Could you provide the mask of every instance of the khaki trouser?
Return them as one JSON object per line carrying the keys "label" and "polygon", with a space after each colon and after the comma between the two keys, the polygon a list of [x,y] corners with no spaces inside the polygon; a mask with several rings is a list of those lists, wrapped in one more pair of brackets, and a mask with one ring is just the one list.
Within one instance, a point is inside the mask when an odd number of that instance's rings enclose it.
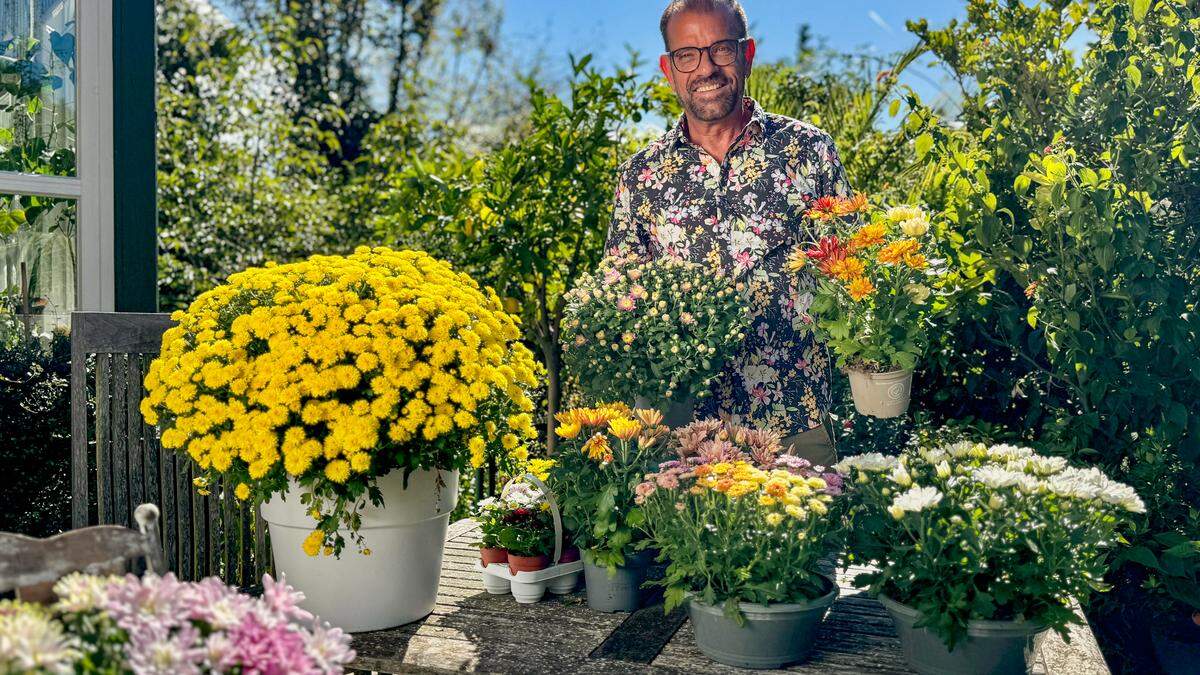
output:
{"label": "khaki trouser", "polygon": [[784,452],[806,459],[813,464],[827,468],[836,464],[838,460],[829,417],[827,415],[821,425],[782,440]]}

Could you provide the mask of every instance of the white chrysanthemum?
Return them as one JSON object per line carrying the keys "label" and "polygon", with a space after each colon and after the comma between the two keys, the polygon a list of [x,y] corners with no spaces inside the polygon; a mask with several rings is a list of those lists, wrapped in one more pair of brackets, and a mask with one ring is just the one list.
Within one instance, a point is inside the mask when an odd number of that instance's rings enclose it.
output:
{"label": "white chrysanthemum", "polygon": [[988,457],[996,461],[1008,461],[1025,459],[1035,456],[1034,452],[1031,448],[1015,446],[1008,444],[999,444],[990,447],[987,451]]}
{"label": "white chrysanthemum", "polygon": [[70,612],[85,612],[93,610],[100,606],[105,599],[107,588],[116,577],[103,577],[79,573],[72,573],[60,579],[53,587],[53,592],[58,599],[54,606],[57,611],[65,613]]}
{"label": "white chrysanthemum", "polygon": [[983,484],[994,489],[1009,487],[1017,485],[1019,481],[1024,475],[1023,473],[992,465],[986,465],[972,470],[971,476]]}
{"label": "white chrysanthemum", "polygon": [[901,494],[896,496],[892,505],[892,509],[916,513],[938,504],[944,495],[937,488],[916,486]]}
{"label": "white chrysanthemum", "polygon": [[921,448],[918,452],[921,457],[932,466],[951,457],[944,449],[938,448]]}
{"label": "white chrysanthemum", "polygon": [[1081,476],[1077,471],[1068,471],[1048,478],[1042,483],[1050,493],[1067,498],[1088,500],[1097,498],[1101,491],[1099,486]]}
{"label": "white chrysanthemum", "polygon": [[1022,474],[1017,482],[1018,489],[1024,493],[1029,494],[1035,494],[1041,491],[1044,485],[1042,480],[1034,476],[1026,474]]}
{"label": "white chrysanthemum", "polygon": [[952,457],[957,458],[962,458],[967,456],[976,447],[976,443],[968,441],[961,441],[945,446],[941,449]]}
{"label": "white chrysanthemum", "polygon": [[1145,513],[1146,509],[1143,501],[1133,488],[1126,484],[1110,480],[1108,485],[1101,491],[1100,498],[1105,502],[1116,505],[1132,513]]}
{"label": "white chrysanthemum", "polygon": [[39,610],[19,604],[6,607],[0,602],[0,672],[40,672],[69,674],[74,672],[74,665],[81,657],[76,640],[65,633],[61,625]]}
{"label": "white chrysanthemum", "polygon": [[839,473],[848,474],[851,467],[857,468],[861,471],[868,472],[881,472],[890,470],[898,465],[898,459],[894,456],[886,456],[877,452],[872,452],[845,458],[834,467]]}

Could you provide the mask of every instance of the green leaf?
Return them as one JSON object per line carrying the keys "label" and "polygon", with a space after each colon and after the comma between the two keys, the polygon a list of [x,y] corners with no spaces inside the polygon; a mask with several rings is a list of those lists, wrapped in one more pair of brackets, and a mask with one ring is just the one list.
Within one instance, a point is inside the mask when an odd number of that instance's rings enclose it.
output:
{"label": "green leaf", "polygon": [[895,117],[898,113],[900,108],[901,102],[898,98],[890,103],[889,110],[889,117]]}
{"label": "green leaf", "polygon": [[1030,327],[1036,329],[1038,320],[1039,311],[1037,307],[1030,307],[1026,315],[1026,321]]}
{"label": "green leaf", "polygon": [[1132,11],[1134,20],[1140,22],[1145,18],[1151,3],[1150,0],[1133,0],[1132,5]]}
{"label": "green leaf", "polygon": [[928,133],[923,133],[915,139],[915,149],[918,160],[923,159],[926,154],[932,149],[933,143],[933,137]]}
{"label": "green leaf", "polygon": [[1140,87],[1141,83],[1141,71],[1135,65],[1131,64],[1125,68],[1125,72],[1128,80],[1134,89]]}

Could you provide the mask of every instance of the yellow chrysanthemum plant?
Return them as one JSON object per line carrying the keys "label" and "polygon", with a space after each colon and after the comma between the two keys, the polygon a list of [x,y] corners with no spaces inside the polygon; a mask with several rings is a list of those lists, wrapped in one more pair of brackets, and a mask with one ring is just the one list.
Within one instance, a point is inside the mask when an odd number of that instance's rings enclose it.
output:
{"label": "yellow chrysanthemum plant", "polygon": [[631,409],[623,404],[603,404],[590,408],[575,408],[558,413],[556,431],[559,441],[555,465],[551,468],[549,485],[557,495],[565,524],[588,563],[614,570],[627,564],[629,557],[642,547],[646,537],[644,512],[634,504],[634,488],[667,452],[668,429],[663,423],[663,415],[659,410]]}
{"label": "yellow chrysanthemum plant", "polygon": [[947,304],[946,265],[937,255],[934,227],[927,212],[915,206],[875,207],[861,194],[851,198],[825,197],[813,203],[805,214],[812,222],[811,230],[824,236],[795,248],[787,262],[792,273],[813,275],[818,282],[809,311],[819,335],[830,347],[842,367],[872,373],[913,370],[925,347],[932,318]]}
{"label": "yellow chrysanthemum plant", "polygon": [[315,528],[303,545],[307,553],[341,554],[347,531],[363,553],[359,511],[368,504],[383,505],[375,480],[389,472],[425,469],[460,470],[495,460],[502,469],[525,463],[527,441],[535,437],[530,391],[539,384],[541,369],[521,340],[518,319],[505,311],[497,294],[424,252],[361,247],[349,256],[314,256],[302,262],[252,268],[236,274],[171,317],[178,323],[163,335],[161,355],[149,367],[141,410],[147,423],[160,427],[162,447],[187,454],[203,472],[200,484],[230,480],[239,499],[262,502],[297,485]]}
{"label": "yellow chrysanthemum plant", "polygon": [[635,503],[643,510],[653,546],[670,562],[661,583],[666,588],[665,603],[668,611],[690,597],[708,606],[721,608],[729,620],[742,621],[740,604],[804,603],[826,597],[832,603],[833,585],[821,561],[838,552],[844,539],[843,476],[832,469],[820,470],[801,458],[783,453],[778,433],[743,427],[716,420],[700,420],[675,431],[671,444],[678,456],[661,464],[635,487]]}

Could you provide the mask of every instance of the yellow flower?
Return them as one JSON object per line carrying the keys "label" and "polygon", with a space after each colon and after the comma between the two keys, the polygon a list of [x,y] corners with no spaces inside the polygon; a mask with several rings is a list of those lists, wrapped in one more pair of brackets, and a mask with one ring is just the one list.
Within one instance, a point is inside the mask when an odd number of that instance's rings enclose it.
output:
{"label": "yellow flower", "polygon": [[245,483],[238,483],[234,491],[237,499],[244,501],[248,499],[250,495],[250,487]]}
{"label": "yellow flower", "polygon": [[929,223],[923,213],[918,216],[913,217],[905,220],[900,223],[900,228],[903,233],[909,237],[918,238],[929,232]]}
{"label": "yellow flower", "polygon": [[632,412],[637,420],[647,427],[656,427],[662,424],[664,418],[662,412],[656,409],[636,409]]}
{"label": "yellow flower", "polygon": [[507,450],[513,450],[517,446],[519,439],[513,433],[506,433],[502,435],[501,440],[502,446]]}
{"label": "yellow flower", "polygon": [[642,424],[636,420],[624,418],[617,418],[609,421],[608,426],[611,433],[618,438],[624,441],[628,441],[637,435],[642,430]]}
{"label": "yellow flower", "polygon": [[928,264],[925,256],[919,253],[904,256],[904,263],[911,268],[919,270],[926,268]]}
{"label": "yellow flower", "polygon": [[859,277],[850,281],[847,287],[847,291],[854,301],[860,301],[875,292],[875,288],[871,281],[863,277]]}
{"label": "yellow flower", "polygon": [[339,484],[346,482],[350,474],[350,466],[349,462],[340,459],[330,462],[325,468],[324,473],[327,479]]}
{"label": "yellow flower", "polygon": [[304,552],[311,557],[315,557],[320,551],[326,534],[320,530],[313,530],[305,539],[302,546]]}
{"label": "yellow flower", "polygon": [[572,439],[578,436],[581,431],[581,425],[576,422],[571,422],[567,423],[559,424],[556,429],[557,435],[563,438]]}
{"label": "yellow flower", "polygon": [[768,507],[774,506],[778,502],[775,498],[765,494],[760,496],[758,501],[760,505]]}
{"label": "yellow flower", "polygon": [[804,252],[803,247],[796,247],[789,255],[784,266],[789,272],[796,273],[800,272],[806,267],[808,260],[807,256]]}
{"label": "yellow flower", "polygon": [[781,523],[783,519],[783,515],[777,512],[773,512],[766,515],[765,519],[768,525],[773,526],[777,526]]}
{"label": "yellow flower", "polygon": [[555,466],[556,462],[550,459],[534,458],[529,461],[528,471],[538,478],[544,481],[549,477],[550,470]]}
{"label": "yellow flower", "polygon": [[611,447],[605,435],[600,433],[592,435],[580,450],[591,459],[598,461],[611,454]]}
{"label": "yellow flower", "polygon": [[889,208],[886,213],[887,220],[892,223],[901,223],[916,218],[920,218],[924,217],[923,211],[917,207],[906,205],[900,205]]}

